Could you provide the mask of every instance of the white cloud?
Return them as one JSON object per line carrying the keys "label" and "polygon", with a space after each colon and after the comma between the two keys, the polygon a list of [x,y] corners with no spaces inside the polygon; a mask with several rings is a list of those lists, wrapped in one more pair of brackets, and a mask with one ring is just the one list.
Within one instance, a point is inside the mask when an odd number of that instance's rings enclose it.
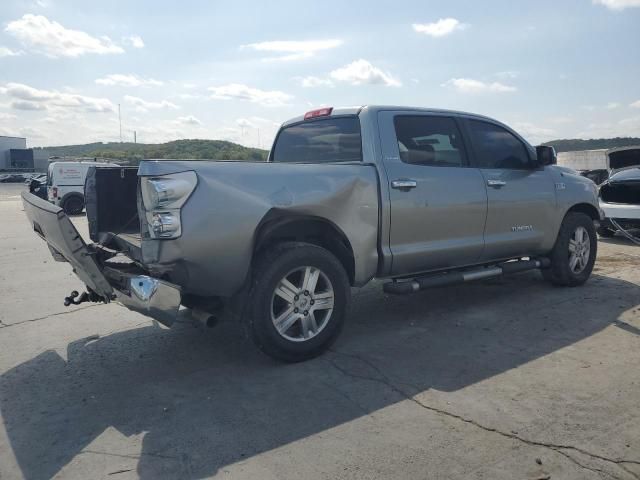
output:
{"label": "white cloud", "polygon": [[450,34],[457,30],[461,30],[467,27],[467,25],[454,18],[444,18],[432,23],[422,24],[412,24],[414,31],[436,38],[445,36]]}
{"label": "white cloud", "polygon": [[25,14],[23,18],[10,22],[4,30],[15,37],[27,48],[50,57],[75,57],[85,54],[116,54],[125,52],[120,46],[115,45],[109,37],[94,37],[83,31],[67,29],[60,24],[41,15]]}
{"label": "white cloud", "polygon": [[78,108],[90,112],[111,112],[115,110],[113,103],[109,100],[105,98],[92,97],[52,90],[44,90],[38,89],[19,83],[8,83],[1,89],[1,93],[6,94],[14,100],[10,104],[12,108],[26,110],[44,110],[49,107]]}
{"label": "white cloud", "polygon": [[0,46],[0,58],[5,57],[13,56],[17,56],[20,55],[20,52],[9,49],[11,48]]}
{"label": "white cloud", "polygon": [[620,107],[620,103],[614,102],[610,102],[606,105],[606,109],[607,109],[611,110],[616,109]]}
{"label": "white cloud", "polygon": [[454,88],[461,93],[483,93],[487,92],[500,93],[514,92],[518,88],[498,82],[486,83],[475,79],[459,78],[453,78],[441,85]]}
{"label": "white cloud", "polygon": [[513,128],[532,143],[539,143],[543,141],[548,140],[555,135],[555,131],[552,129],[546,127],[542,127],[531,123],[525,122],[513,122]]}
{"label": "white cloud", "polygon": [[398,87],[402,85],[401,82],[388,73],[383,71],[376,67],[366,60],[360,59],[345,66],[332,71],[329,75],[331,79],[341,82],[345,82],[353,85],[372,84]]}
{"label": "white cloud", "polygon": [[635,7],[640,7],[640,0],[593,0],[593,3],[603,5],[608,8],[614,10],[622,10],[626,8]]}
{"label": "white cloud", "polygon": [[140,36],[136,35],[132,35],[124,38],[124,43],[129,44],[135,48],[144,48],[145,44],[143,40]]}
{"label": "white cloud", "polygon": [[95,80],[95,83],[107,86],[124,86],[128,87],[149,86],[159,86],[163,85],[163,82],[150,78],[143,78],[133,74],[111,74]]}
{"label": "white cloud", "polygon": [[630,107],[635,108],[640,108],[640,100],[639,100],[637,101],[636,101],[630,104]]}
{"label": "white cloud", "polygon": [[4,121],[8,120],[11,120],[17,118],[16,115],[11,114],[2,112],[0,112],[0,120]]}
{"label": "white cloud", "polygon": [[233,84],[211,87],[208,89],[211,93],[211,98],[215,99],[230,100],[242,100],[260,104],[266,106],[278,106],[283,105],[293,98],[292,96],[283,92],[275,90],[271,91],[262,90],[242,84]]}
{"label": "white cloud", "polygon": [[307,88],[328,86],[329,87],[334,85],[330,79],[313,76],[308,76],[300,78],[300,82],[302,86]]}
{"label": "white cloud", "polygon": [[153,109],[178,109],[179,106],[166,100],[164,100],[157,102],[147,101],[141,98],[133,96],[126,95],[124,98],[126,102],[127,102],[135,106],[137,111],[142,112],[146,112]]}
{"label": "white cloud", "polygon": [[280,56],[267,58],[264,60],[282,60],[286,61],[293,60],[297,60],[311,57],[321,51],[336,48],[342,45],[344,41],[337,39],[329,39],[327,40],[286,41],[268,41],[244,45],[240,48],[249,48],[257,51],[281,54]]}
{"label": "white cloud", "polygon": [[195,125],[199,126],[203,123],[193,115],[187,115],[189,116],[184,116],[178,117],[175,121],[175,123],[185,125]]}

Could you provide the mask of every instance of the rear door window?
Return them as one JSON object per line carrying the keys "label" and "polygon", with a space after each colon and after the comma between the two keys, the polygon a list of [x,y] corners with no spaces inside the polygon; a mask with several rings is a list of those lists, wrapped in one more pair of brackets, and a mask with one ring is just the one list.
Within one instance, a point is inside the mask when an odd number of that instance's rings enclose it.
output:
{"label": "rear door window", "polygon": [[466,157],[461,134],[454,119],[449,117],[433,116],[396,116],[394,122],[400,157],[403,162],[411,164],[447,167],[463,167],[466,163]]}
{"label": "rear door window", "polygon": [[510,132],[499,126],[488,122],[476,120],[468,120],[468,126],[475,156],[476,166],[480,168],[495,169],[527,169],[531,168],[531,162],[527,151],[523,143],[515,136]]}
{"label": "rear door window", "polygon": [[282,129],[277,138],[271,154],[271,161],[283,163],[321,163],[362,161],[362,150],[359,118],[354,117],[342,117],[302,122]]}

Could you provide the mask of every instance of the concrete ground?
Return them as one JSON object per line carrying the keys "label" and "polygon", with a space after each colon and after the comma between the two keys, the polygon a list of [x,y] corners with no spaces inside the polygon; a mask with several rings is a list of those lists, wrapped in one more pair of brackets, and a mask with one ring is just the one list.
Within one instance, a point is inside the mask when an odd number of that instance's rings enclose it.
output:
{"label": "concrete ground", "polygon": [[[186,324],[170,330],[116,305],[84,305],[65,309],[62,298],[81,286],[67,264],[54,262],[43,242],[29,228],[17,196],[21,187],[0,185],[0,479],[93,478],[224,478],[295,479],[376,478],[567,479],[640,479],[640,249],[619,238],[601,243],[594,277],[583,288],[565,289],[550,287],[534,272],[483,283],[428,291],[405,297],[383,296],[379,282],[356,292],[348,325],[333,349],[319,359],[296,365],[279,364],[257,352],[232,323],[205,331]],[[86,219],[76,219],[86,232]]]}

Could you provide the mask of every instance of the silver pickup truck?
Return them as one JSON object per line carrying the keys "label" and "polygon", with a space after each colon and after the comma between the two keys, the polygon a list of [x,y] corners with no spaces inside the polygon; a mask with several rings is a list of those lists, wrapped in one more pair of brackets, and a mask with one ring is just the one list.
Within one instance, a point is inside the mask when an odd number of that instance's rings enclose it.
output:
{"label": "silver pickup truck", "polygon": [[283,123],[266,162],[196,161],[143,161],[138,168],[102,168],[91,171],[84,186],[91,243],[86,243],[62,209],[28,193],[23,194],[24,209],[35,232],[46,240],[56,260],[69,262],[87,290],[65,298],[65,305],[84,301],[117,302],[170,326],[178,316],[188,315],[211,325],[222,309],[228,307],[262,351],[284,361],[299,361],[321,354],[339,334],[348,311],[351,287],[361,287],[374,278],[385,279],[384,292],[397,294],[538,268],[555,285],[576,286],[586,282],[593,268],[597,246],[595,227],[601,216],[594,182],[556,166],[552,147],[533,147],[506,125],[484,116],[452,111],[399,107],[370,106],[355,108],[323,108]]}

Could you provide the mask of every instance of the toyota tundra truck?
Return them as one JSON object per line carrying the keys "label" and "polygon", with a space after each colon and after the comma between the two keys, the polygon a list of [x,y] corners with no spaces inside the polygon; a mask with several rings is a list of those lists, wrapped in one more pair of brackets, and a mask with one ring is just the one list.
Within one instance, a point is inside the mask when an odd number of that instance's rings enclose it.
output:
{"label": "toyota tundra truck", "polygon": [[66,297],[65,304],[114,301],[169,326],[184,315],[211,325],[222,311],[230,311],[261,350],[276,359],[293,362],[318,356],[336,339],[347,317],[352,287],[361,287],[377,277],[387,294],[408,294],[419,290],[536,269],[554,285],[573,287],[585,283],[593,270],[597,250],[596,229],[601,216],[595,183],[558,166],[552,147],[533,147],[510,127],[485,116],[453,111],[402,107],[366,106],[355,108],[319,108],[282,124],[266,162],[148,160],[135,167],[93,168],[87,176],[85,194],[90,240],[85,241],[62,209],[28,193],[23,193],[24,210],[34,231],[45,240],[56,260],[69,262],[85,288]]}

